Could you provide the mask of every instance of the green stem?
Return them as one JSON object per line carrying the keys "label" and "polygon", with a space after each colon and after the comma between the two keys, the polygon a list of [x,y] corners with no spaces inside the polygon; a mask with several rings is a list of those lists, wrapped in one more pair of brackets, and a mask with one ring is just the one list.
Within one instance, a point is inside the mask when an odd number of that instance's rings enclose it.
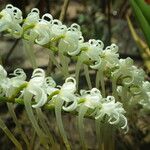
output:
{"label": "green stem", "polygon": [[128,96],[128,92],[126,87],[122,87],[121,99],[124,107],[127,112],[129,112],[127,110],[129,109],[128,105],[128,101],[130,98]]}
{"label": "green stem", "polygon": [[82,63],[79,59],[76,64],[75,72],[75,76],[77,89],[78,89],[79,83],[79,77],[80,71],[82,64]]}
{"label": "green stem", "polygon": [[102,92],[102,96],[105,97],[106,97],[105,84],[103,71],[101,71],[99,72],[100,78],[100,80]]}
{"label": "green stem", "polygon": [[34,69],[37,68],[36,60],[34,52],[34,48],[33,47],[34,43],[31,42],[23,39],[23,43],[27,56],[28,57],[30,62],[31,62],[31,64]]}
{"label": "green stem", "polygon": [[96,75],[96,81],[95,85],[98,90],[100,86],[100,70],[97,70]]}
{"label": "green stem", "polygon": [[24,83],[17,88],[16,89],[12,96],[9,98],[9,101],[13,101],[13,99],[15,99],[20,92],[21,91],[25,88],[27,87],[28,83],[26,83],[28,82]]}
{"label": "green stem", "polygon": [[63,7],[62,5],[61,13],[59,19],[59,20],[63,22],[65,18],[67,10],[69,3],[70,0],[64,0]]}
{"label": "green stem", "polygon": [[32,94],[28,93],[30,92],[25,91],[26,93],[24,95],[24,102],[25,108],[27,112],[27,114],[29,118],[29,119],[31,122],[34,128],[40,139],[41,144],[43,144],[43,146],[47,146],[47,141],[48,143],[47,138],[47,137],[40,128],[34,115],[31,104]]}
{"label": "green stem", "polygon": [[2,62],[2,55],[0,51],[0,65],[4,64]]}
{"label": "green stem", "polygon": [[40,124],[44,131],[47,136],[48,134],[48,136],[50,143],[51,144],[53,149],[55,148],[56,150],[55,145],[55,143],[52,135],[47,124],[46,125],[46,120],[47,120],[40,108],[37,108],[36,111],[36,113],[40,122]]}
{"label": "green stem", "polygon": [[84,105],[82,105],[79,109],[78,123],[79,131],[80,139],[83,150],[87,150],[86,143],[85,144],[84,130],[84,124],[83,120],[86,113],[88,109],[89,108]]}
{"label": "green stem", "polygon": [[14,144],[18,150],[23,150],[21,144],[19,142],[14,136],[11,132],[7,127],[1,118],[0,119],[0,127],[5,133]]}
{"label": "green stem", "polygon": [[115,150],[115,129],[112,127],[110,127],[110,135],[111,133],[110,138],[110,142],[109,149],[111,150]]}
{"label": "green stem", "polygon": [[47,65],[46,75],[49,76],[50,76],[51,72],[52,72],[52,68],[53,64],[50,57],[49,56],[48,67]]}
{"label": "green stem", "polygon": [[35,24],[31,23],[33,24],[31,24],[27,26],[23,27],[23,31],[24,33],[28,30],[34,28]]}
{"label": "green stem", "polygon": [[107,130],[105,134],[105,131],[106,127],[105,126],[106,124],[105,123],[101,123],[100,126],[100,132],[101,130],[100,135],[101,143],[100,144],[100,148],[101,150],[105,150],[105,146],[106,148],[105,143],[105,138],[107,135]]}
{"label": "green stem", "polygon": [[60,36],[52,38],[50,41],[50,43],[46,44],[44,47],[49,49],[49,51],[51,50],[54,52],[49,52],[49,63],[48,61],[47,72],[46,70],[48,76],[51,72],[51,70],[53,62],[55,63],[53,64],[58,63],[54,61],[56,61],[54,57],[52,62],[51,57],[51,56],[53,53],[58,51],[58,47],[55,46],[55,43],[59,42],[59,39],[60,41],[63,37],[64,39],[64,35],[60,35]]}
{"label": "green stem", "polygon": [[113,126],[107,123],[104,123],[103,128],[103,133],[104,145],[104,149],[109,150],[114,150],[115,144],[114,146],[115,142],[114,143],[115,139],[114,133],[115,131],[113,127]]}
{"label": "green stem", "polygon": [[118,100],[117,87],[116,80],[114,79],[112,79],[112,93],[116,100]]}
{"label": "green stem", "polygon": [[54,52],[50,50],[49,51],[49,57],[50,57],[53,64],[57,67],[60,72],[61,72],[61,67],[59,63],[57,61],[54,55]]}
{"label": "green stem", "polygon": [[87,65],[84,65],[84,72],[87,82],[89,89],[92,89],[92,85],[89,73],[89,70]]}
{"label": "green stem", "polygon": [[63,55],[63,53],[59,51],[60,52],[58,52],[61,65],[62,66],[61,69],[65,78],[67,78],[69,75],[69,70],[68,72],[69,68],[68,67],[69,61],[67,57]]}
{"label": "green stem", "polygon": [[101,130],[100,132],[100,126],[101,122],[100,124],[100,119],[96,119],[95,121],[96,133],[97,141],[98,145],[98,149],[101,149],[101,139],[102,141],[100,134]]}
{"label": "green stem", "polygon": [[[25,103],[23,99],[19,98],[11,99],[11,102],[9,98],[5,97],[0,97],[0,103],[6,103],[7,102],[21,105],[25,105]],[[41,109],[46,110],[47,110],[51,111],[55,109],[55,104],[51,99],[50,102],[45,104],[42,108],[41,106]],[[94,119],[94,117],[87,114],[85,114],[85,117],[90,119]],[[86,100],[81,98],[78,102],[78,104],[80,104],[84,102]],[[71,113],[72,115],[76,115],[79,113],[77,111],[73,111],[68,113]],[[31,103],[30,101],[31,105],[32,105],[36,103],[31,101]],[[65,112],[63,110],[63,113],[67,114],[68,112]]]}
{"label": "green stem", "polygon": [[7,103],[7,106],[10,114],[13,119],[13,120],[16,125],[16,126],[18,129],[25,143],[26,143],[27,149],[28,150],[30,149],[29,144],[28,138],[27,137],[23,131],[21,125],[18,120],[16,115],[14,111],[13,104],[9,103]]}
{"label": "green stem", "polygon": [[30,150],[33,150],[34,149],[34,145],[36,138],[36,133],[34,129],[32,136],[33,135],[31,138],[30,143]]}
{"label": "green stem", "polygon": [[69,142],[67,138],[66,132],[65,132],[62,120],[61,113],[62,106],[64,102],[64,101],[60,99],[56,99],[55,108],[55,112],[57,124],[61,135],[63,139],[63,141],[65,145],[67,150],[71,150],[71,148],[69,144]]}

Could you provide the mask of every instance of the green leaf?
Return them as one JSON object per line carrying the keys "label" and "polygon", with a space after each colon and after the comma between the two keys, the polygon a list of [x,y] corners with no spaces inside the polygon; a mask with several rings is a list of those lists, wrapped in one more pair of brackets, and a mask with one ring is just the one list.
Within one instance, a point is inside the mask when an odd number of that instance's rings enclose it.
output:
{"label": "green leaf", "polygon": [[136,3],[135,0],[130,0],[131,5],[135,14],[135,16],[143,32],[148,45],[150,48],[150,24],[149,26],[148,22],[142,13],[142,12]]}
{"label": "green leaf", "polygon": [[148,22],[150,26],[150,5],[149,5],[143,0],[135,0],[136,3],[142,12],[142,13]]}

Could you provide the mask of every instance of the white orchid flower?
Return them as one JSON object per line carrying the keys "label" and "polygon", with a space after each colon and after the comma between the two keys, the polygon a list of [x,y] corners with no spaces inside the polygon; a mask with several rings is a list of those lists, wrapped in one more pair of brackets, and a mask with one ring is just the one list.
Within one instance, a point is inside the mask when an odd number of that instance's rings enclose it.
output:
{"label": "white orchid flower", "polygon": [[107,96],[106,100],[105,98],[102,104],[101,102],[101,104],[99,110],[98,109],[95,117],[95,119],[99,119],[99,117],[102,121],[103,120],[105,116],[107,118],[109,123],[112,124],[116,125],[118,124],[120,125],[122,129],[126,129],[128,128],[127,125],[127,118],[124,116],[125,112],[124,108],[122,107],[122,103],[118,102],[115,102],[115,98],[112,96]]}
{"label": "white orchid flower", "polygon": [[130,72],[129,79],[128,77],[123,80],[123,83],[126,85],[131,85],[131,84],[136,86],[140,85],[138,86],[142,85],[142,81],[143,82],[145,77],[145,73],[143,69],[139,69],[135,66],[132,66],[132,71]]}
{"label": "white orchid flower", "polygon": [[99,55],[102,50],[104,46],[103,42],[99,40],[91,39],[88,41],[88,47],[87,51],[84,52],[87,54],[87,55],[91,60],[95,60],[99,59]]}
{"label": "white orchid flower", "polygon": [[81,95],[80,99],[79,100],[83,99],[83,102],[82,103],[78,105],[78,125],[80,137],[80,140],[83,148],[85,149],[84,130],[84,117],[88,111],[90,109],[94,110],[95,112],[95,110],[99,104],[102,98],[101,94],[99,90],[95,88],[92,89],[88,91],[82,90],[80,91]]}
{"label": "white orchid flower", "polygon": [[39,21],[35,26],[31,33],[32,34],[30,35],[35,34],[35,36],[37,36],[35,40],[35,42],[41,45],[44,45],[50,42],[51,37],[52,39],[51,35],[51,31],[53,19],[53,17],[51,16],[52,15],[47,13],[43,15],[41,19],[39,19]]}
{"label": "white orchid flower", "polygon": [[0,82],[1,95],[4,95],[10,98],[15,92],[17,87],[18,88],[19,87],[25,83],[26,83],[26,75],[23,70],[19,68],[17,69],[11,74],[9,74],[15,76],[11,78],[7,78],[7,73],[1,65],[0,67],[0,80],[1,84]]}
{"label": "white orchid flower", "polygon": [[64,53],[69,54],[67,55],[73,56],[79,54],[80,50],[80,46],[82,42],[83,44],[84,38],[83,40],[82,34],[80,30],[80,26],[79,25],[74,23],[74,24],[71,25],[71,27],[69,27],[64,35],[64,38],[61,39],[58,45],[59,50],[63,52]]}
{"label": "white orchid flower", "polygon": [[[138,103],[144,107],[141,109],[150,110],[147,108],[150,108],[149,106],[150,100],[150,83],[147,81],[144,82],[144,80],[142,83],[140,82],[138,84],[134,84],[129,87],[129,91],[128,96],[130,93],[129,105],[134,107],[134,105],[135,107],[137,103],[138,105]],[[140,79],[138,80],[140,81]],[[123,86],[122,87],[123,89]],[[123,90],[122,91],[123,93]]]}
{"label": "white orchid flower", "polygon": [[40,45],[44,45],[48,43],[50,40],[50,29],[47,23],[48,22],[42,21],[44,20],[39,20],[39,23],[37,23],[33,30],[32,30],[30,34],[32,35],[30,36],[34,35],[35,39],[35,42]]}
{"label": "white orchid flower", "polygon": [[63,110],[68,111],[72,111],[76,109],[77,105],[77,98],[75,94],[76,90],[76,81],[73,77],[69,77],[64,81],[66,82],[62,85],[59,96],[65,101],[65,105],[63,106]]}
{"label": "white orchid flower", "polygon": [[107,68],[111,68],[117,65],[115,64],[118,64],[119,60],[119,58],[118,60],[119,54],[117,53],[118,51],[118,46],[115,44],[111,44],[111,45],[106,47],[105,50],[101,51],[100,50],[99,59],[99,67],[97,62],[96,65],[91,67],[94,69],[99,69],[103,70]]}
{"label": "white orchid flower", "polygon": [[30,39],[32,41],[36,40],[35,39],[34,35],[31,39],[31,34],[30,33],[32,29],[33,27],[34,29],[34,26],[38,23],[40,18],[39,14],[39,10],[37,8],[33,8],[29,14],[27,16],[24,22],[23,26],[23,30],[24,34],[23,33],[24,38],[29,40]]}
{"label": "white orchid flower", "polygon": [[9,79],[7,79],[8,83],[6,84],[8,84],[6,94],[7,97],[11,97],[14,93],[16,91],[16,87],[17,88],[24,84],[25,83],[26,83],[25,79],[26,81],[26,75],[24,71],[22,70],[24,69],[18,68],[15,70],[14,71],[12,74],[9,74],[15,76]]}
{"label": "white orchid flower", "polygon": [[112,78],[114,78],[116,81],[118,78],[122,78],[127,77],[131,74],[133,67],[132,69],[133,64],[133,60],[132,59],[128,57],[129,58],[124,59],[120,59],[118,65],[116,67],[118,68],[114,70],[111,74]]}
{"label": "white orchid flower", "polygon": [[44,86],[45,78],[45,73],[43,69],[38,68],[34,70],[31,78],[29,82],[27,87],[26,88],[23,92],[23,96],[24,95],[29,93],[32,94],[34,99],[36,103],[37,104],[33,104],[32,107],[37,108],[42,107],[47,101],[47,94],[43,86]]}
{"label": "white orchid flower", "polygon": [[100,91],[96,88],[94,88],[88,91],[82,90],[80,91],[81,95],[81,99],[82,97],[85,101],[82,103],[87,107],[93,109],[95,109],[101,101],[102,100],[102,96]]}
{"label": "white orchid flower", "polygon": [[130,58],[126,58],[128,59],[120,59],[118,65],[117,69],[114,70],[111,75],[113,79],[118,80],[116,79],[120,79],[123,85],[127,86],[128,87],[130,86],[133,90],[131,91],[133,91],[135,90],[133,89],[138,90],[133,87],[137,87],[141,85],[144,80],[145,76],[145,72],[141,69],[136,68],[138,67],[133,66],[133,60]]}
{"label": "white orchid flower", "polygon": [[[24,37],[29,40],[33,42],[35,42],[40,45],[44,45],[48,43],[49,41],[50,43],[50,36],[51,26],[53,18],[50,14],[47,14],[49,13],[43,15],[41,19],[39,19],[39,13],[38,9],[33,9],[30,14],[27,18],[24,25],[24,31],[25,29]],[[34,18],[33,21],[30,22],[30,18],[31,19]],[[31,29],[30,27],[31,25]],[[28,28],[29,26],[29,30]]]}
{"label": "white orchid flower", "polygon": [[36,24],[39,20],[40,19],[39,15],[40,13],[38,9],[37,8],[33,8],[29,14],[27,16],[24,22],[23,27],[28,26],[26,25]]}
{"label": "white orchid flower", "polygon": [[22,34],[22,30],[23,31],[21,26],[20,25],[21,21],[22,23],[22,14],[21,10],[20,10],[12,5],[10,4],[6,5],[6,8],[1,11],[0,14],[0,32],[5,31],[9,32],[10,34],[11,35],[15,37],[15,38],[19,38]]}
{"label": "white orchid flower", "polygon": [[79,59],[80,61],[85,63],[90,64],[92,63],[93,64],[89,66],[94,69],[98,69],[100,64],[101,64],[101,61],[99,56],[101,52],[103,49],[104,45],[102,41],[93,39],[90,39],[88,42],[82,43],[80,47],[81,51],[81,53],[79,57]]}
{"label": "white orchid flower", "polygon": [[55,18],[52,22],[51,31],[50,33],[51,39],[56,38],[61,36],[65,36],[63,35],[65,34],[67,30],[67,26],[62,24],[61,21],[60,21],[56,19]]}
{"label": "white orchid flower", "polygon": [[64,102],[63,105],[65,106],[61,107],[64,109],[62,110],[68,111],[72,111],[76,109],[77,105],[77,99],[78,99],[76,95],[75,96],[76,86],[76,82],[74,78],[72,77],[68,77],[65,81],[65,83],[61,86],[59,86],[60,88],[59,94],[58,94],[52,97],[54,98],[51,99],[54,99],[58,101],[62,101]]}
{"label": "white orchid flower", "polygon": [[89,43],[88,41],[89,45],[87,52],[86,50],[85,52],[89,59],[93,62],[95,63],[89,66],[93,69],[97,69],[101,66],[99,66],[101,63],[100,57],[99,56],[101,52],[103,49],[104,45],[102,41],[98,40],[91,39],[90,41],[89,39]]}
{"label": "white orchid flower", "polygon": [[55,103],[55,112],[57,124],[61,135],[67,148],[67,149],[71,149],[69,143],[69,141],[68,141],[66,133],[64,128],[63,125],[61,114],[62,109],[69,112],[75,110],[77,106],[77,98],[74,93],[75,93],[76,89],[76,80],[72,77],[68,77],[65,81],[65,83],[60,87],[60,91],[58,95],[53,96],[52,101],[56,102]]}
{"label": "white orchid flower", "polygon": [[[40,112],[40,107],[42,107],[47,101],[47,93],[46,93],[44,88],[43,88],[45,80],[45,73],[43,69],[38,68],[33,71],[32,76],[29,82],[28,83],[27,87],[22,91],[22,95],[21,95],[23,98],[26,111],[29,118],[36,132],[40,139],[41,144],[43,144],[44,145],[48,143],[48,138],[43,131],[39,125],[37,119],[37,117],[35,117],[32,107],[34,108],[38,108],[36,109],[37,113],[39,109]],[[32,102],[35,102],[35,104],[32,104]],[[42,126],[43,128],[43,124],[41,122]],[[39,114],[36,115],[39,117]]]}
{"label": "white orchid flower", "polygon": [[10,79],[12,80],[16,81],[15,80],[25,81],[26,79],[26,75],[24,71],[22,70],[24,69],[18,68],[15,70],[14,71],[12,74],[9,74],[15,76]]}

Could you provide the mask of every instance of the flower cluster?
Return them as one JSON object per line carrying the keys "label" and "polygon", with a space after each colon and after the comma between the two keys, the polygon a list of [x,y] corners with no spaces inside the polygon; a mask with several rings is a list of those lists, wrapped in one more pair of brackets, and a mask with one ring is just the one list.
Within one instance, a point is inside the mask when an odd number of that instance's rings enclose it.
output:
{"label": "flower cluster", "polygon": [[[35,43],[47,48],[50,49],[50,55],[52,62],[62,73],[66,77],[67,77],[63,85],[57,85],[51,76],[47,77],[44,70],[40,68],[34,70],[29,81],[26,80],[26,74],[22,69],[18,68],[8,77],[6,70],[0,65],[0,97],[7,102],[15,103],[19,100],[24,103],[26,111],[31,122],[41,141],[46,138],[45,133],[41,130],[37,120],[33,112],[32,107],[36,110],[38,118],[42,128],[46,128],[41,116],[42,110],[39,108],[54,109],[59,130],[67,149],[70,149],[69,143],[63,127],[61,115],[61,111],[79,114],[78,115],[78,123],[80,138],[84,150],[84,136],[83,119],[85,115],[95,119],[97,139],[99,140],[101,132],[101,126],[108,124],[128,131],[128,124],[126,116],[125,118],[125,113],[130,114],[133,107],[138,105],[139,103],[142,107],[141,111],[150,113],[150,82],[144,80],[146,75],[144,71],[133,65],[133,61],[131,58],[121,59],[119,57],[118,50],[118,46],[115,44],[105,47],[101,40],[91,39],[85,42],[79,24],[74,23],[68,27],[58,20],[53,18],[51,14],[47,13],[40,17],[40,11],[34,7],[24,20],[21,11],[9,3],[0,13],[0,31],[15,38],[21,38],[33,44]],[[90,90],[81,90],[77,93],[79,78],[80,68],[83,67],[85,76]],[[71,59],[77,62],[75,68],[75,79],[69,75],[68,68]],[[112,88],[112,95],[106,93],[105,78],[109,79],[111,82]],[[92,72],[96,72],[96,83],[94,88],[93,86],[93,82],[90,81],[89,68],[95,70]],[[60,56],[60,63],[55,58],[55,54]],[[101,84],[101,92],[99,89],[99,84]],[[29,55],[33,56],[32,51]]]}
{"label": "flower cluster", "polygon": [[129,86],[134,85],[138,86],[136,85],[141,85],[144,80],[145,74],[145,73],[142,69],[138,69],[137,67],[133,65],[133,60],[131,58],[128,58],[124,59],[120,59],[117,65],[115,66],[117,67],[113,72],[112,70],[112,75],[111,75],[113,79],[118,80],[118,79],[122,81],[121,82],[123,85],[128,87]]}
{"label": "flower cluster", "polygon": [[[113,44],[109,46],[104,49],[104,45],[102,41],[93,39],[91,39],[87,42],[84,42],[84,38],[80,29],[80,26],[74,22],[69,28],[60,21],[56,19],[53,19],[52,15],[47,13],[45,14],[40,18],[39,10],[37,8],[33,8],[31,11],[24,20],[23,22],[22,17],[22,15],[21,10],[9,4],[0,13],[1,18],[0,19],[1,29],[0,31],[7,31],[8,33],[16,38],[22,37],[25,39],[54,50],[53,48],[56,46],[56,50],[61,52],[65,55],[69,56],[71,58],[74,56],[78,56],[78,59],[82,61],[82,63],[89,64],[91,69],[97,69],[110,68],[114,67],[119,60],[118,61],[119,54],[117,54],[118,48],[115,44]],[[22,23],[22,26],[19,24]]]}
{"label": "flower cluster", "polygon": [[[50,48],[53,50],[51,46],[56,47],[57,50],[68,56],[72,59],[72,56],[77,56],[79,60],[83,63],[88,64],[90,68],[95,69],[99,69],[103,71],[108,70],[113,70],[112,74],[115,78],[121,76],[121,71],[127,72],[123,76],[130,74],[129,76],[133,76],[129,69],[133,70],[132,69],[133,64],[131,58],[123,59],[119,60],[118,47],[116,44],[112,44],[104,49],[104,43],[100,40],[91,39],[87,42],[85,42],[82,33],[78,24],[74,23],[69,27],[65,25],[60,21],[56,19],[53,19],[52,15],[47,13],[40,18],[40,13],[37,8],[33,8],[31,11],[23,21],[22,16],[22,11],[15,7],[10,4],[8,4],[5,9],[0,12],[0,24],[1,28],[0,32],[5,31],[11,35],[15,37],[21,37],[25,39],[46,47]],[[124,69],[124,66],[128,70]]]}
{"label": "flower cluster", "polygon": [[150,104],[150,99],[149,95],[150,91],[150,83],[149,81],[145,81],[145,71],[144,73],[143,69],[139,69],[135,66],[133,65],[133,61],[131,58],[128,58],[124,59],[120,59],[118,64],[115,69],[111,72],[111,77],[113,81],[114,79],[117,85],[117,92],[120,97],[122,97],[122,102],[128,104],[128,106],[136,106],[136,104],[138,104],[142,105],[142,110],[149,113],[150,111],[149,102]]}
{"label": "flower cluster", "polygon": [[[34,70],[32,74],[31,78],[27,83],[26,79],[26,75],[22,69],[16,69],[13,74],[9,74],[14,76],[10,78],[7,77],[7,73],[4,68],[0,65],[0,87],[1,91],[0,96],[4,96],[9,98],[10,99],[15,95],[14,99],[15,98],[20,98],[24,99],[24,96],[30,93],[32,96],[32,107],[35,108],[39,108],[45,105],[47,105],[53,103],[55,104],[55,101],[62,101],[63,103],[62,110],[65,111],[70,112],[74,111],[78,112],[79,108],[80,107],[84,105],[84,106],[88,108],[91,115],[96,119],[102,118],[101,119],[101,121],[108,121],[108,123],[116,125],[121,126],[121,128],[127,128],[127,120],[125,116],[124,117],[125,111],[120,102],[115,102],[115,98],[112,96],[108,96],[107,98],[103,98],[100,91],[96,88],[94,88],[88,91],[84,90],[80,90],[80,94],[77,94],[76,89],[76,80],[72,77],[68,77],[65,81],[65,83],[61,86],[56,86],[56,84],[54,80],[50,77],[45,77],[45,73],[44,70],[39,68]],[[25,85],[16,95],[15,94],[19,87],[23,86],[21,85]]]}
{"label": "flower cluster", "polygon": [[107,70],[113,70],[112,76],[116,77],[121,76],[121,71],[127,72],[122,76],[128,76],[128,72],[132,77],[130,69],[133,69],[129,66],[133,66],[132,62],[129,58],[125,59],[120,59],[119,61],[118,47],[116,44],[112,44],[104,48],[104,43],[100,40],[91,39],[87,42],[85,42],[82,33],[78,24],[74,23],[69,27],[65,25],[60,21],[56,19],[53,19],[52,15],[47,13],[40,18],[40,13],[37,8],[33,8],[24,20],[22,18],[22,11],[15,7],[10,4],[8,4],[5,9],[0,12],[0,28],[1,26],[0,32],[4,31],[17,38],[21,37],[25,39],[46,47],[51,48],[51,45],[56,46],[58,51],[62,52],[65,56],[65,54],[71,58],[73,56],[77,56],[79,60],[83,63],[88,64],[90,68],[95,69],[99,69],[104,71]]}

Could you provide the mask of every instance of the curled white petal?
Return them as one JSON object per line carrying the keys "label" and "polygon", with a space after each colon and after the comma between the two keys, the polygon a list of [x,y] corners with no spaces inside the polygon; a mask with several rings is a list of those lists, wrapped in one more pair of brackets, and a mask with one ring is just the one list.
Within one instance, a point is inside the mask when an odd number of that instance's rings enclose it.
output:
{"label": "curled white petal", "polygon": [[76,81],[73,77],[69,77],[64,81],[66,82],[62,85],[61,89],[62,93],[74,93],[76,90]]}
{"label": "curled white petal", "polygon": [[101,40],[97,40],[98,45],[102,50],[104,48],[104,44]]}
{"label": "curled white petal", "polygon": [[15,70],[14,71],[11,75],[16,76],[12,78],[19,79],[25,81],[26,79],[26,75],[24,71],[22,70],[24,69],[18,68]]}
{"label": "curled white petal", "polygon": [[46,21],[51,23],[53,19],[52,15],[48,13],[47,13],[43,15],[42,18],[42,19],[46,20]]}
{"label": "curled white petal", "polygon": [[[111,118],[107,121],[111,124],[118,124],[120,120],[120,116],[118,112],[117,112],[114,117]],[[112,121],[113,120],[115,121]]]}
{"label": "curled white petal", "polygon": [[76,28],[79,32],[80,30],[80,26],[78,24],[74,23],[71,25],[71,28]]}
{"label": "curled white petal", "polygon": [[80,91],[81,95],[81,98],[85,99],[84,103],[83,104],[87,107],[92,109],[96,108],[99,104],[102,98],[101,92],[96,88],[94,88],[88,91],[82,90]]}
{"label": "curled white petal", "polygon": [[6,9],[12,9],[14,6],[11,4],[7,4],[6,7]]}
{"label": "curled white petal", "polygon": [[127,128],[128,124],[127,118],[123,115],[121,115],[121,116],[124,121],[124,125],[120,128],[124,129]]}
{"label": "curled white petal", "polygon": [[80,53],[80,49],[78,47],[76,50],[72,52],[68,52],[68,53],[70,56],[74,56]]}
{"label": "curled white petal", "polygon": [[35,13],[39,14],[39,12],[40,14],[39,9],[35,8],[32,8],[31,12],[34,13]]}
{"label": "curled white petal", "polygon": [[45,80],[45,82],[47,86],[56,87],[56,83],[53,79],[52,77],[46,77]]}
{"label": "curled white petal", "polygon": [[99,59],[99,60],[94,63],[96,64],[90,65],[90,68],[95,69],[99,69],[101,66],[102,61]]}
{"label": "curled white petal", "polygon": [[[47,101],[47,96],[44,90],[40,88],[36,90],[35,99],[35,100],[37,104],[32,105],[32,107],[37,108],[39,108],[43,106]],[[34,88],[34,90],[35,90],[35,89]]]}
{"label": "curled white petal", "polygon": [[29,14],[27,16],[23,25],[24,28],[25,25],[32,24],[35,23],[33,24],[37,23],[40,17],[39,16],[39,10],[37,8],[33,8]]}
{"label": "curled white petal", "polygon": [[0,65],[0,80],[2,78],[6,78],[7,77],[7,73],[5,69],[4,70],[3,66]]}
{"label": "curled white petal", "polygon": [[32,84],[41,85],[44,83],[45,77],[45,73],[43,69],[38,68],[34,70],[32,74],[30,82],[32,82]]}
{"label": "curled white petal", "polygon": [[77,107],[77,101],[75,99],[72,104],[68,106],[64,106],[62,107],[64,111],[72,111],[76,109]]}

